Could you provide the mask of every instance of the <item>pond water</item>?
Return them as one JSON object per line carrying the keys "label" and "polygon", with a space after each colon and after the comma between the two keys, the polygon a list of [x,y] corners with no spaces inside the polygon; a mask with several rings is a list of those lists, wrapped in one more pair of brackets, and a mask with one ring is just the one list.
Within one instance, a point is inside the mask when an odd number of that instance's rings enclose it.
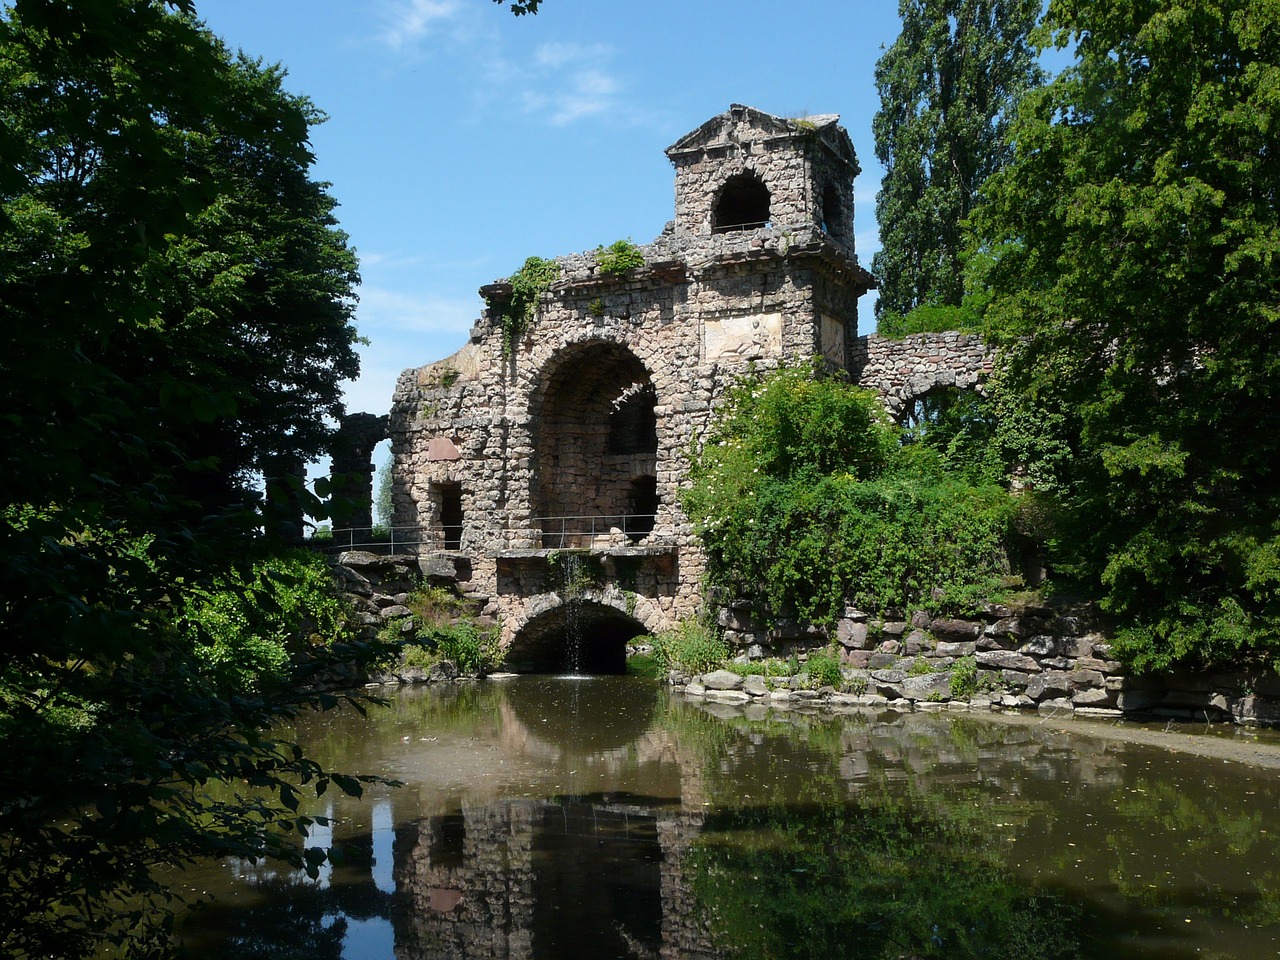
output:
{"label": "pond water", "polygon": [[1280,774],[1273,770],[1081,734],[1031,719],[1017,722],[962,714],[808,714],[700,703],[638,679],[523,677],[439,688],[403,688],[365,720],[350,711],[309,717],[297,736],[325,762],[343,771],[382,774],[405,786],[371,788],[361,800],[325,795],[312,811],[333,818],[333,827],[307,843],[338,845],[343,860],[315,880],[234,861],[193,872],[184,882],[219,898],[188,919],[185,936],[195,956],[376,960],[435,958],[873,958],[930,957],[1247,958],[1280,956]]}

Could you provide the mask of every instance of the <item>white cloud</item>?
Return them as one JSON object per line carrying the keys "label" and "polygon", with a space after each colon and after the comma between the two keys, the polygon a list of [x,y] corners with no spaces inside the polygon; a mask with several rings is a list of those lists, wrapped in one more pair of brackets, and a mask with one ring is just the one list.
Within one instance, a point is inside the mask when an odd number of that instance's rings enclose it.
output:
{"label": "white cloud", "polygon": [[612,51],[608,46],[602,44],[584,45],[573,43],[550,42],[539,45],[535,54],[535,62],[538,67],[557,69],[573,63],[599,60],[607,57]]}
{"label": "white cloud", "polygon": [[629,115],[621,100],[621,85],[612,70],[613,48],[603,44],[586,45],[573,43],[550,42],[538,45],[523,85],[526,90],[522,101],[526,112],[542,115],[554,126],[564,126],[583,119],[609,114],[616,117]]}
{"label": "white cloud", "polygon": [[359,291],[360,302],[357,308],[357,327],[367,335],[374,330],[391,333],[466,333],[474,323],[481,309],[479,297],[454,298],[437,295],[420,295],[396,291],[376,286],[362,285]]}
{"label": "white cloud", "polygon": [[385,14],[386,26],[380,37],[387,45],[396,50],[401,50],[421,40],[440,24],[453,19],[461,9],[458,0],[401,0],[387,8]]}

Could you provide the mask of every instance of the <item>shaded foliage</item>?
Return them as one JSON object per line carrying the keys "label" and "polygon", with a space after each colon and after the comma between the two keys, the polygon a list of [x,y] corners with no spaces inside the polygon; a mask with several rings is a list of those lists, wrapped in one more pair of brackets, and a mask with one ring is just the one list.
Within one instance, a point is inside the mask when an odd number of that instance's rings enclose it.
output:
{"label": "shaded foliage", "polygon": [[989,201],[976,217],[984,242],[1007,245],[990,278],[996,296],[988,316],[1009,350],[1005,379],[1027,448],[1052,451],[1056,463],[1044,473],[1058,495],[1062,521],[1054,557],[1057,567],[1093,584],[1121,625],[1115,649],[1137,668],[1158,669],[1174,663],[1280,663],[1280,501],[1274,473],[1280,457],[1277,423],[1280,217],[1280,161],[1273,146],[1280,118],[1280,15],[1271,0],[1235,0],[1096,3],[1060,0],[1049,5],[1041,42],[1074,50],[1074,63],[1049,85],[1026,96],[1014,134],[1016,159],[988,183]]}
{"label": "shaded foliage", "polygon": [[360,791],[358,778],[329,773],[271,728],[302,710],[339,704],[322,686],[359,668],[371,652],[350,640],[315,568],[257,536],[304,499],[315,516],[323,506],[276,477],[327,445],[326,415],[341,412],[340,382],[357,371],[351,316],[356,262],[332,216],[334,202],[309,174],[308,126],[320,118],[309,102],[282,90],[282,71],[232,56],[190,16],[187,3],[20,0],[0,14],[0,446],[8,498],[0,514],[0,751],[9,784],[0,808],[0,939],[7,956],[161,955],[168,949],[169,893],[151,868],[213,855],[272,856],[315,869],[325,851],[302,851],[298,839],[312,821],[298,814],[300,789]]}

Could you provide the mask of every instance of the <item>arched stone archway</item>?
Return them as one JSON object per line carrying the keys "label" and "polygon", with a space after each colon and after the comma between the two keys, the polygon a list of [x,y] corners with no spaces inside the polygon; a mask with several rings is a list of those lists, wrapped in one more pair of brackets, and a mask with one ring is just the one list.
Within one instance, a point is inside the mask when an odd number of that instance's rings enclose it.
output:
{"label": "arched stone archway", "polygon": [[505,669],[521,673],[564,673],[573,666],[581,673],[602,674],[624,673],[626,669],[626,646],[629,641],[650,631],[635,612],[628,613],[620,591],[617,597],[595,591],[567,600],[555,594],[533,598],[526,608],[529,614],[518,626],[506,652]]}
{"label": "arched stone archway", "polygon": [[[625,346],[614,341],[594,340],[563,347],[545,366],[530,404],[534,453],[531,498],[534,515],[545,536],[558,537],[564,529],[577,530],[587,525],[577,520],[598,521],[602,535],[617,526],[635,543],[652,530],[658,505],[656,482],[658,439],[654,386],[648,368]],[[557,539],[544,545],[555,548],[571,545]]]}
{"label": "arched stone archway", "polygon": [[747,170],[729,177],[719,190],[712,207],[712,233],[753,229],[767,225],[770,220],[771,194],[761,177],[753,171]]}

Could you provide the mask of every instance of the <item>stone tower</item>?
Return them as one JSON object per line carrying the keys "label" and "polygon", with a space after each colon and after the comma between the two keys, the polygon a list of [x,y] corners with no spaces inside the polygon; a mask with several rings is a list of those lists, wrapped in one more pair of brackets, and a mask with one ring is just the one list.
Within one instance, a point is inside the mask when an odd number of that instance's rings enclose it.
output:
{"label": "stone tower", "polygon": [[490,612],[501,617],[511,667],[550,670],[565,665],[565,624],[587,624],[586,669],[619,667],[627,638],[671,627],[698,610],[704,558],[678,498],[692,445],[698,442],[727,387],[750,371],[768,370],[791,358],[821,357],[840,370],[866,364],[867,349],[857,342],[857,299],[873,285],[854,253],[853,184],[858,168],[852,143],[834,115],[788,120],[735,104],[666,150],[675,168],[675,217],[656,240],[640,248],[645,264],[622,274],[604,271],[593,251],[559,258],[560,277],[542,297],[537,315],[516,344],[505,345],[498,314],[512,287],[501,281],[480,288],[487,306],[464,348],[445,360],[401,374],[392,409],[395,523],[418,528],[424,551],[452,561],[467,589],[488,599]]}

